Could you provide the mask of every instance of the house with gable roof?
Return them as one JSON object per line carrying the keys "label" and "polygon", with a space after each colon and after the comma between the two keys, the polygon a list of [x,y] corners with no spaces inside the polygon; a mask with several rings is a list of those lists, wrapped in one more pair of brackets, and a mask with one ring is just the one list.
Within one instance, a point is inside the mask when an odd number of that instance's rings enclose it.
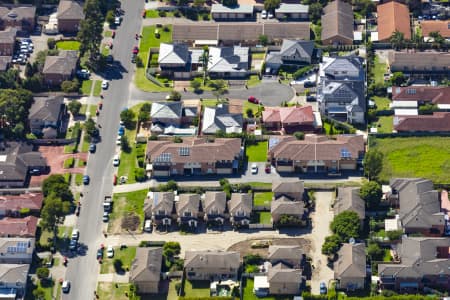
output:
{"label": "house with gable roof", "polygon": [[296,295],[300,294],[301,288],[303,284],[304,280],[302,274],[302,270],[298,269],[294,269],[288,266],[281,262],[280,262],[268,268],[267,280],[269,284],[269,293],[272,295]]}
{"label": "house with gable roof", "polygon": [[321,19],[322,28],[321,37],[323,45],[351,45],[353,42],[354,17],[351,4],[345,2],[341,0],[336,0],[331,2],[330,2],[324,7]]}
{"label": "house with gable roof", "polygon": [[227,203],[226,196],[225,192],[216,192],[206,191],[202,206],[204,214],[204,220],[209,223],[210,222],[214,222],[219,224],[223,224],[228,216],[226,213],[227,207]]}
{"label": "house with gable roof", "polygon": [[178,218],[177,219],[179,225],[186,225],[192,228],[196,228],[200,217],[201,199],[199,194],[180,194],[178,200],[175,205],[176,205],[176,210]]}
{"label": "house with gable roof", "polygon": [[74,33],[78,32],[81,20],[84,20],[85,16],[84,13],[83,4],[77,1],[69,0],[60,0],[57,11],[57,15],[58,31],[61,33]]}
{"label": "house with gable roof", "polygon": [[231,223],[235,226],[244,226],[250,224],[251,219],[251,215],[253,207],[253,202],[252,195],[248,193],[232,193],[230,202],[228,200],[228,209]]}
{"label": "house with gable roof", "polygon": [[175,208],[174,203],[175,196],[173,192],[154,192],[150,197],[151,209],[152,223],[157,226],[161,225],[165,225],[169,226],[172,224],[172,220],[174,213]]}
{"label": "house with gable roof", "polygon": [[276,74],[280,67],[283,66],[299,67],[307,65],[316,62],[320,59],[320,51],[314,47],[314,41],[294,40],[284,39],[280,51],[273,51],[269,52],[266,58],[265,63],[265,67],[270,69],[270,73]]}
{"label": "house with gable roof", "polygon": [[361,198],[359,194],[361,189],[358,187],[339,187],[337,191],[337,196],[335,201],[333,205],[334,214],[335,216],[345,211],[353,211],[357,213],[362,226],[365,218],[365,202]]}
{"label": "house with gable roof", "polygon": [[71,80],[75,73],[78,61],[78,51],[68,50],[60,50],[58,55],[54,56],[48,55],[45,60],[44,66],[42,72],[45,83],[49,85],[60,85],[64,81]]}
{"label": "house with gable roof", "polygon": [[364,243],[344,243],[338,253],[338,258],[334,265],[334,277],[337,281],[336,288],[351,291],[365,288],[365,283],[367,275],[366,272],[366,248]]}
{"label": "house with gable roof", "polygon": [[64,100],[62,96],[52,96],[50,97],[34,97],[34,101],[30,109],[28,118],[31,132],[38,136],[43,136],[43,138],[56,138],[59,133],[65,131],[63,127],[63,118],[66,113],[65,105],[64,104]]}
{"label": "house with gable roof", "polygon": [[210,59],[208,63],[208,73],[211,78],[238,78],[247,77],[249,74],[249,48],[240,46],[235,46],[231,47],[209,47],[209,53]]}
{"label": "house with gable roof", "polygon": [[291,134],[297,131],[308,132],[313,132],[316,130],[322,128],[317,124],[321,124],[321,120],[316,120],[316,115],[313,111],[312,106],[303,106],[299,107],[295,106],[289,107],[264,107],[264,111],[262,113],[262,121],[266,129],[274,131],[281,130],[288,134]]}
{"label": "house with gable roof", "polygon": [[161,278],[161,273],[163,258],[162,260],[163,249],[160,247],[153,248],[141,247],[136,248],[136,256],[131,264],[130,273],[130,281],[136,285],[140,293],[147,294],[158,294],[160,290],[159,291],[159,286]]}
{"label": "house with gable roof", "polygon": [[276,264],[281,262],[286,265],[290,266],[291,268],[295,268],[299,269],[303,263],[305,258],[305,254],[302,249],[298,246],[273,245],[270,245],[268,251],[268,259],[272,265],[276,265]]}
{"label": "house with gable roof", "polygon": [[205,107],[203,112],[202,125],[202,135],[212,134],[216,134],[218,130],[227,133],[241,133],[243,129],[244,124],[242,113],[231,113],[228,105],[224,104],[219,104],[215,107]]}
{"label": "house with gable roof", "polygon": [[184,269],[187,280],[208,280],[212,281],[217,280],[226,280],[228,279],[237,280],[240,266],[240,256],[239,252],[229,251],[209,250],[205,251],[185,251]]}

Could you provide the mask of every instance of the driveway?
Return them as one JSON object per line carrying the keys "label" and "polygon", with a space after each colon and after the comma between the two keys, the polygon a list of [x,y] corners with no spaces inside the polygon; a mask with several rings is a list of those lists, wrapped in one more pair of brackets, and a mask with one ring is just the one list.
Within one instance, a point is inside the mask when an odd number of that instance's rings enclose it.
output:
{"label": "driveway", "polygon": [[319,288],[320,282],[324,282],[328,285],[331,280],[334,279],[334,271],[327,266],[327,257],[320,252],[325,239],[325,237],[331,234],[329,227],[329,225],[334,216],[331,206],[334,197],[332,192],[324,191],[319,191],[315,193],[316,201],[315,210],[312,214],[312,224],[313,228],[310,237],[313,249],[312,252],[312,261],[313,269],[311,283],[311,290],[313,294],[319,294]]}

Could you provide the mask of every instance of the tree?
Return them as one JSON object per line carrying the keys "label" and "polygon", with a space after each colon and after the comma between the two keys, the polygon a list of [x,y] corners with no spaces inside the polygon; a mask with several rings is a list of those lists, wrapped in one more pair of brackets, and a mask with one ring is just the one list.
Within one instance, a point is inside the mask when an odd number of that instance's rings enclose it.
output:
{"label": "tree", "polygon": [[126,135],[122,135],[120,140],[121,142],[121,150],[126,153],[130,153],[131,151],[131,150],[128,139]]}
{"label": "tree", "polygon": [[171,91],[169,98],[170,96],[170,100],[176,101],[180,101],[181,99],[181,94],[177,91]]}
{"label": "tree", "polygon": [[89,118],[86,122],[85,120],[84,127],[85,131],[89,137],[91,137],[95,136],[98,131],[96,127],[95,122],[91,119],[93,118]]}
{"label": "tree", "polygon": [[135,179],[136,181],[141,182],[145,180],[146,178],[145,169],[141,168],[136,168],[134,173]]}
{"label": "tree", "polygon": [[391,80],[391,84],[397,86],[399,86],[405,83],[407,79],[404,75],[403,72],[394,72],[392,75]]}
{"label": "tree", "polygon": [[67,80],[62,82],[61,84],[61,88],[63,92],[68,93],[78,92],[80,87],[80,84],[77,78],[72,79],[74,80]]}
{"label": "tree", "polygon": [[202,66],[203,72],[203,85],[205,85],[207,76],[208,74],[208,66],[211,61],[212,57],[209,54],[209,49],[206,47],[205,47],[202,54],[199,58],[199,62]]}
{"label": "tree", "polygon": [[217,80],[209,82],[209,86],[213,89],[213,93],[217,98],[217,100],[227,92],[226,83],[223,79],[218,79],[220,80]]}
{"label": "tree", "polygon": [[54,38],[49,38],[48,37],[47,42],[48,49],[54,49],[56,45],[56,42]]}
{"label": "tree", "polygon": [[365,175],[370,179],[368,180],[377,180],[380,173],[382,169],[383,163],[383,154],[379,151],[375,149],[370,149],[365,155],[363,162]]}
{"label": "tree", "polygon": [[33,293],[34,298],[37,300],[44,300],[46,295],[46,293],[44,289],[40,288],[35,288],[37,289],[34,289],[32,293]]}
{"label": "tree", "polygon": [[78,101],[74,100],[76,101],[71,101],[68,105],[68,109],[72,114],[74,116],[78,115],[82,106],[82,104]]}
{"label": "tree", "polygon": [[264,9],[271,12],[275,11],[280,5],[281,0],[264,0]]}
{"label": "tree", "polygon": [[132,110],[128,109],[124,109],[126,110],[122,110],[121,114],[120,112],[120,117],[126,127],[129,128],[133,126],[133,122],[135,117],[136,117],[135,113]]}
{"label": "tree", "polygon": [[181,251],[181,248],[180,243],[171,241],[167,242],[166,242],[163,247],[163,256],[164,256],[170,261],[172,260],[174,256],[179,255]]}
{"label": "tree", "polygon": [[[70,202],[64,202],[53,194],[51,194],[45,198],[44,205],[41,211],[41,220],[40,224],[42,228],[49,231],[54,230],[59,218],[69,213],[70,211]],[[56,236],[56,231],[54,231],[54,232]]]}
{"label": "tree", "polygon": [[73,195],[70,189],[70,185],[66,181],[62,174],[52,174],[43,181],[42,190],[44,197],[49,197],[47,196],[53,195],[65,201],[73,201]]}
{"label": "tree", "polygon": [[199,82],[199,81],[195,79],[190,82],[191,89],[192,87],[194,91],[199,91],[201,86],[201,82]]}
{"label": "tree", "polygon": [[368,256],[370,257],[371,261],[381,261],[383,258],[384,254],[384,250],[376,243],[372,242],[373,243],[369,243],[367,249]]}
{"label": "tree", "polygon": [[115,15],[113,10],[109,10],[106,15],[105,19],[107,23],[111,26],[113,26],[115,22]]}
{"label": "tree", "polygon": [[49,277],[50,273],[49,269],[45,267],[39,267],[41,268],[37,268],[36,273],[37,277],[40,279],[44,279]]}
{"label": "tree", "polygon": [[442,36],[438,31],[434,31],[429,33],[429,37],[433,38],[433,44],[440,48],[442,48],[445,44],[445,40]]}
{"label": "tree", "polygon": [[170,180],[166,183],[168,184],[161,184],[158,186],[158,190],[162,192],[172,191],[176,191],[178,190],[178,186],[176,182],[174,180]]}
{"label": "tree", "polygon": [[299,140],[304,140],[304,133],[300,131],[298,131],[293,134],[296,139]]}
{"label": "tree", "polygon": [[390,40],[390,42],[395,50],[399,50],[403,48],[404,44],[404,34],[402,33],[397,30],[391,35]]}
{"label": "tree", "polygon": [[358,238],[360,234],[360,221],[359,217],[357,213],[353,211],[345,211],[335,216],[330,225],[331,231],[339,237],[341,242],[347,242],[351,238]]}
{"label": "tree", "polygon": [[87,0],[84,6],[85,18],[80,22],[80,26],[77,37],[81,44],[79,49],[81,57],[88,52],[89,59],[93,65],[95,62],[100,57],[99,52],[99,48],[102,38],[104,17],[104,13],[101,9],[100,5],[102,4],[101,1],[93,0]]}
{"label": "tree", "polygon": [[238,3],[238,1],[236,0],[222,0],[222,4],[225,6],[232,7],[232,6],[236,6]]}
{"label": "tree", "polygon": [[381,186],[380,184],[374,181],[370,181],[364,183],[360,190],[360,196],[365,202],[367,207],[370,208],[376,208],[379,204],[381,200],[382,195],[382,191]]}
{"label": "tree", "polygon": [[321,3],[319,2],[314,2],[309,5],[309,16],[311,20],[314,24],[317,24],[321,19],[322,14],[322,10],[323,8]]}
{"label": "tree", "polygon": [[392,231],[386,231],[386,237],[391,241],[395,241],[400,239],[403,234],[403,230],[396,230]]}
{"label": "tree", "polygon": [[29,110],[33,101],[32,93],[23,89],[2,89],[0,95],[0,111],[3,119],[5,119],[9,126],[3,127],[3,133],[8,136],[22,137],[22,135],[16,136],[17,132],[13,132],[13,129],[17,126],[15,125],[21,124],[21,128],[25,128],[25,124],[27,124],[28,120],[28,116]]}
{"label": "tree", "polygon": [[247,108],[246,110],[246,114],[248,118],[252,118],[254,117],[253,110],[251,108]]}
{"label": "tree", "polygon": [[267,35],[259,35],[258,39],[261,45],[265,46],[269,43],[269,39]]}
{"label": "tree", "polygon": [[321,250],[322,254],[329,256],[335,255],[338,251],[340,247],[340,240],[339,236],[335,235],[328,236],[326,237],[323,245]]}
{"label": "tree", "polygon": [[141,122],[145,123],[146,122],[150,120],[150,116],[149,112],[141,111],[140,111],[138,115],[138,121]]}
{"label": "tree", "polygon": [[32,92],[36,92],[34,93],[40,92],[43,88],[43,82],[42,75],[38,73],[36,73],[31,77],[24,80],[22,85],[23,87],[24,88]]}

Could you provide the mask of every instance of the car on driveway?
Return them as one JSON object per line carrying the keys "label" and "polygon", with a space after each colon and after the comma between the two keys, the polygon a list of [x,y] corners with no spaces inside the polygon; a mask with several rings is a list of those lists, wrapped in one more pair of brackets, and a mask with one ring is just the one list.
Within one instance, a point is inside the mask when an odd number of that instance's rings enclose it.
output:
{"label": "car on driveway", "polygon": [[95,153],[96,151],[96,145],[94,144],[90,144],[89,148],[89,152],[91,153]]}
{"label": "car on driveway", "polygon": [[321,282],[320,285],[320,294],[323,295],[327,294],[327,288],[325,282]]}
{"label": "car on driveway", "polygon": [[108,246],[107,249],[107,257],[109,258],[113,258],[114,256],[114,250],[112,246]]}
{"label": "car on driveway", "polygon": [[271,172],[271,165],[270,164],[266,164],[265,168],[265,172],[268,174],[272,173]]}
{"label": "car on driveway", "polygon": [[251,166],[251,174],[257,174],[258,172],[258,167],[254,162]]}
{"label": "car on driveway", "polygon": [[265,10],[264,9],[261,13],[261,18],[266,19],[267,17],[267,11]]}
{"label": "car on driveway", "polygon": [[315,102],[317,100],[315,96],[307,96],[306,99],[307,102]]}
{"label": "car on driveway", "polygon": [[103,80],[101,85],[102,89],[107,89],[109,85],[109,82],[107,80]]}
{"label": "car on driveway", "polygon": [[82,181],[84,185],[88,185],[90,182],[90,177],[88,175],[84,175],[82,179]]}

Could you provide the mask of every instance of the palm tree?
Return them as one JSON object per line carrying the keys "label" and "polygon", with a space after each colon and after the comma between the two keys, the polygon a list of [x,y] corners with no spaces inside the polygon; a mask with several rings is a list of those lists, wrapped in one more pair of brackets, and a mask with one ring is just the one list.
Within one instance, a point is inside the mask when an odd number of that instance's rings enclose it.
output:
{"label": "palm tree", "polygon": [[402,48],[404,43],[404,35],[403,33],[396,30],[392,35],[390,39],[390,43],[391,43],[393,48],[396,50],[398,50]]}
{"label": "palm tree", "polygon": [[209,55],[209,51],[208,48],[204,48],[204,50],[202,54],[199,58],[199,62],[202,64],[203,70],[203,85],[205,85],[206,80],[208,72],[208,65],[210,61],[211,63],[211,58],[213,58]]}

